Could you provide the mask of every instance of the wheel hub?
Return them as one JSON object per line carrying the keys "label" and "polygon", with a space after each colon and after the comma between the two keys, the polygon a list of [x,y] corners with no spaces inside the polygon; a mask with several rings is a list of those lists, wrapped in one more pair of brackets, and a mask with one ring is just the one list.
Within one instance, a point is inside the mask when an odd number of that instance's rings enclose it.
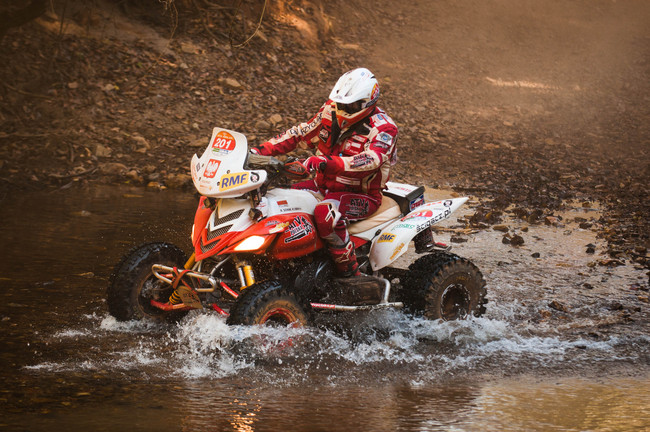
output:
{"label": "wheel hub", "polygon": [[441,311],[441,315],[444,320],[462,319],[467,317],[470,309],[470,298],[469,293],[465,286],[461,284],[451,284],[445,288],[442,295],[440,307]]}

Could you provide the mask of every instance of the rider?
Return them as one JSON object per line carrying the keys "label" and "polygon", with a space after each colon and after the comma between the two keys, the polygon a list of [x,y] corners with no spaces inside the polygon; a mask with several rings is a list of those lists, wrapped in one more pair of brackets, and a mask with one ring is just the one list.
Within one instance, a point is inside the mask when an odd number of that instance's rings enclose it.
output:
{"label": "rider", "polygon": [[316,148],[316,155],[305,160],[304,165],[308,170],[317,172],[315,179],[294,184],[293,188],[320,191],[325,197],[315,208],[314,215],[318,233],[326,243],[340,276],[347,277],[359,275],[354,246],[347,229],[347,221],[355,221],[367,218],[379,208],[382,200],[382,192],[389,177],[390,167],[397,161],[396,148],[398,129],[392,119],[376,105],[379,95],[379,85],[375,77],[368,69],[358,68],[343,74],[330,93],[329,98],[314,117],[309,121],[293,127],[264,143],[251,149],[252,153],[270,156],[287,153],[295,149],[299,142],[304,142],[312,149]]}

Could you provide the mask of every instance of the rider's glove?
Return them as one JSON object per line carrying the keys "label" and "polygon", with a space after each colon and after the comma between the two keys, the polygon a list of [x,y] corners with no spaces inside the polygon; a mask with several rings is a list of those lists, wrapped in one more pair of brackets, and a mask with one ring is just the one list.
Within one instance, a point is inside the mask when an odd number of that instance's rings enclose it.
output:
{"label": "rider's glove", "polygon": [[256,148],[251,148],[249,151],[250,153],[258,155],[260,154],[259,150]]}
{"label": "rider's glove", "polygon": [[303,163],[305,167],[308,171],[312,171],[323,172],[327,164],[327,158],[323,156],[311,156]]}

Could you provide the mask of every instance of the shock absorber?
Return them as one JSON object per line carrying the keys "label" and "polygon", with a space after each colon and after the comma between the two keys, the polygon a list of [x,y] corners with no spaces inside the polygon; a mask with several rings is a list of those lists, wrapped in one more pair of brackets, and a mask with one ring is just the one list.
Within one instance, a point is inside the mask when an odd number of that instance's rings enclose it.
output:
{"label": "shock absorber", "polygon": [[238,261],[236,266],[241,285],[241,289],[247,288],[255,283],[255,279],[253,270],[251,264],[245,260],[241,260],[243,261]]}

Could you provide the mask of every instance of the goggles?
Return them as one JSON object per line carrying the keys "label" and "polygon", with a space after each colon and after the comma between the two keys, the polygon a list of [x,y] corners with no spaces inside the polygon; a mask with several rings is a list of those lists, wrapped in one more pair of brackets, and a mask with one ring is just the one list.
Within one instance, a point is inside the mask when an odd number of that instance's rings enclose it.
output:
{"label": "goggles", "polygon": [[336,102],[337,110],[338,110],[342,111],[348,114],[354,114],[362,110],[362,101],[357,101],[355,102],[349,104],[337,103]]}

